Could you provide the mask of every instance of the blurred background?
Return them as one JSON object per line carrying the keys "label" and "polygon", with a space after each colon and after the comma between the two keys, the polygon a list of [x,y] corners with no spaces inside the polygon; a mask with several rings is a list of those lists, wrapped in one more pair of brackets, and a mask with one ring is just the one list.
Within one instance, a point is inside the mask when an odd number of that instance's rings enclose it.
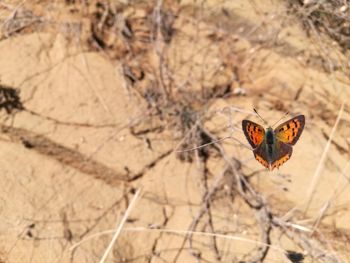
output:
{"label": "blurred background", "polygon": [[[186,0],[115,1],[105,0],[13,1],[0,1],[1,32],[0,53],[0,173],[1,177],[0,200],[0,262],[302,262],[349,262],[350,216],[349,205],[350,99],[350,1],[274,0]],[[305,114],[306,123],[303,133],[293,149],[293,156],[281,167],[270,172],[255,160],[251,148],[243,134],[241,121],[247,119],[267,127],[253,112],[254,107],[270,126],[290,112],[280,123],[299,114]],[[111,241],[117,227],[122,229],[115,242]]]}

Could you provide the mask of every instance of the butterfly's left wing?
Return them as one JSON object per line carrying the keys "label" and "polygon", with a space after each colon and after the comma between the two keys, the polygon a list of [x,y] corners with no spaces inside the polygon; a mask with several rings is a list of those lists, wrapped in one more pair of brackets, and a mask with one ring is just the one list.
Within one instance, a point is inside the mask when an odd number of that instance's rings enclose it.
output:
{"label": "butterfly's left wing", "polygon": [[242,128],[247,139],[250,144],[253,148],[254,149],[258,147],[262,142],[264,140],[265,132],[264,128],[260,125],[248,120],[243,120],[242,123]]}
{"label": "butterfly's left wing", "polygon": [[267,146],[266,143],[261,143],[257,148],[253,150],[254,155],[255,159],[268,169],[270,169],[270,163],[268,159],[267,158],[266,154],[267,150]]}
{"label": "butterfly's left wing", "polygon": [[305,124],[305,116],[303,115],[299,115],[285,122],[280,125],[274,130],[276,137],[277,140],[282,142],[286,144],[293,145],[296,143],[300,136],[304,128]]}

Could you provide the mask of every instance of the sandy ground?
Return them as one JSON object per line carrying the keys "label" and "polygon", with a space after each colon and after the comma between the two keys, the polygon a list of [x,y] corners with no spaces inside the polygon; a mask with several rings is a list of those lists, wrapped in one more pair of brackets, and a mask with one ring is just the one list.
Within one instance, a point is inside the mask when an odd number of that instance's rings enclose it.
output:
{"label": "sandy ground", "polygon": [[[145,2],[107,4],[101,0],[87,4],[76,1],[28,1],[23,4],[14,1],[1,4],[2,38],[0,45],[1,110],[0,193],[0,262],[99,262],[113,237],[114,229],[127,217],[123,228],[105,262],[297,262],[298,257],[304,257],[304,262],[350,262],[349,243],[350,234],[349,187],[350,122],[349,55],[325,34],[306,31],[285,1],[189,1],[163,3],[164,12],[160,12],[157,3]],[[265,125],[252,111],[254,106],[270,125],[275,123],[288,111],[289,117],[304,113],[307,124],[299,141],[293,148],[293,157],[278,170],[270,172],[255,160],[241,129],[241,120],[246,119]],[[232,137],[196,150],[184,151],[227,136]],[[138,190],[140,194],[130,213],[125,213]],[[164,20],[164,28],[156,23],[160,13]]]}

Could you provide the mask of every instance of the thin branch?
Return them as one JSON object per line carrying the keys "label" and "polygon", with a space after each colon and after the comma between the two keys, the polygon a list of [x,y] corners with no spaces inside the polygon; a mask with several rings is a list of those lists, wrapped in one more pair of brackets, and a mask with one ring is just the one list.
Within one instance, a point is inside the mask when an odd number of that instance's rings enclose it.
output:
{"label": "thin branch", "polygon": [[114,235],[102,258],[101,257],[100,263],[104,263],[106,261],[107,257],[111,250],[113,246],[120,234],[128,217],[136,203],[136,201],[141,191],[141,189],[138,189],[135,194],[132,200],[123,217],[121,221],[117,227]]}

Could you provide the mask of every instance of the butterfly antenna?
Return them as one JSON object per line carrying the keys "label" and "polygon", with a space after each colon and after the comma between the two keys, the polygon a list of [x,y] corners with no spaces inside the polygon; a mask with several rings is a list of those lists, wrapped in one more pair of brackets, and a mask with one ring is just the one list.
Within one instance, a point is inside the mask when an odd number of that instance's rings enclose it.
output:
{"label": "butterfly antenna", "polygon": [[287,116],[289,114],[288,110],[280,119],[271,126],[272,128],[274,126]]}
{"label": "butterfly antenna", "polygon": [[264,123],[264,124],[268,126],[268,124],[261,116],[254,107],[253,109],[254,111],[257,115]]}

